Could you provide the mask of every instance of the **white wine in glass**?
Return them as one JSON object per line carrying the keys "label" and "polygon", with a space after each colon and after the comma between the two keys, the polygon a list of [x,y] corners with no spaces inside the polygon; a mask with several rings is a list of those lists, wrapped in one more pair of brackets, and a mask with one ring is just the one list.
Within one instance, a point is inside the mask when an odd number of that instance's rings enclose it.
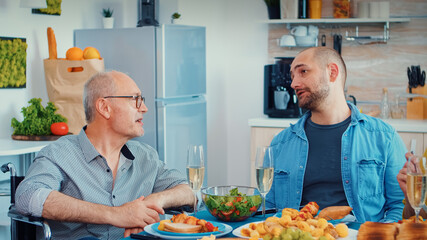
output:
{"label": "white wine in glass", "polygon": [[257,149],[255,162],[256,176],[256,181],[257,187],[259,191],[263,198],[262,211],[263,217],[265,217],[265,198],[267,193],[269,192],[272,185],[274,174],[274,166],[273,151],[271,147],[262,146],[264,147],[258,147]]}
{"label": "white wine in glass", "polygon": [[203,146],[201,145],[190,145],[188,148],[186,173],[187,171],[187,179],[189,183],[190,188],[192,189],[195,196],[194,209],[194,216],[196,216],[197,210],[197,193],[201,188],[203,184],[204,176],[205,172]]}
{"label": "white wine in glass", "polygon": [[414,210],[416,215],[416,222],[419,222],[419,213],[426,201],[427,181],[427,175],[426,171],[427,163],[425,157],[413,157],[408,160],[407,167],[407,196],[410,204]]}

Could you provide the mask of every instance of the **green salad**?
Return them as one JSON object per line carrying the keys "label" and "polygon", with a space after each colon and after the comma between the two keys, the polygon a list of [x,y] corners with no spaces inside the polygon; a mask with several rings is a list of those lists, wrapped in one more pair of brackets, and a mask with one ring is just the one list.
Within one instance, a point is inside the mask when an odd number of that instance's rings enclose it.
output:
{"label": "green salad", "polygon": [[204,200],[207,207],[212,215],[222,220],[227,221],[241,221],[253,215],[257,210],[261,203],[262,199],[260,195],[248,196],[239,192],[237,188],[232,188],[229,193],[224,196],[218,196],[206,195]]}

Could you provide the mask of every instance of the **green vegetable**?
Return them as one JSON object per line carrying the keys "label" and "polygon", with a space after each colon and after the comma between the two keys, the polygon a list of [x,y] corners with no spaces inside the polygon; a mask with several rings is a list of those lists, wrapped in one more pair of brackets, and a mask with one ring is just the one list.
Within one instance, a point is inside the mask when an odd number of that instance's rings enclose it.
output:
{"label": "green vegetable", "polygon": [[251,216],[255,212],[256,212],[261,203],[262,199],[260,195],[250,196],[246,196],[246,194],[241,194],[238,190],[238,188],[233,188],[230,193],[223,196],[211,196],[207,195],[205,198],[205,203],[211,214],[220,219],[227,221],[240,221]]}
{"label": "green vegetable", "polygon": [[14,129],[13,135],[52,135],[50,128],[52,123],[61,122],[67,122],[66,118],[59,114],[55,114],[57,108],[52,102],[48,102],[46,109],[42,106],[40,98],[33,98],[27,103],[30,103],[30,106],[21,108],[21,111],[25,119],[20,123],[16,118],[12,118],[11,125]]}

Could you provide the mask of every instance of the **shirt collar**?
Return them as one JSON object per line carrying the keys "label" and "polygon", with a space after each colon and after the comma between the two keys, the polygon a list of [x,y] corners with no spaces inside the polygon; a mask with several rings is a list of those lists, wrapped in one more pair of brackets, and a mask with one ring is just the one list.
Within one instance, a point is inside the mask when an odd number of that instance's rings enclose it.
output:
{"label": "shirt collar", "polygon": [[[93,160],[98,156],[102,156],[96,149],[90,141],[87,136],[85,132],[87,125],[82,128],[82,129],[77,137],[86,161],[89,162]],[[124,156],[125,157],[130,160],[134,160],[135,158],[134,156],[126,144],[121,148],[121,152]]]}
{"label": "shirt collar", "polygon": [[[349,103],[347,103],[351,111],[351,121],[350,125],[354,125],[362,121],[366,121],[367,119],[366,115],[361,113],[357,107],[351,103],[347,102]],[[304,135],[304,129],[305,123],[307,120],[311,115],[311,111],[307,111],[296,124],[291,124],[291,128],[297,135],[302,136]]]}

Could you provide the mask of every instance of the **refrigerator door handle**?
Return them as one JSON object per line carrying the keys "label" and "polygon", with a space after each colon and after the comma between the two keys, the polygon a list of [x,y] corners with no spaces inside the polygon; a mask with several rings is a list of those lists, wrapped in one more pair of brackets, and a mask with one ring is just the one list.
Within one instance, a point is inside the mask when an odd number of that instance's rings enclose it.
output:
{"label": "refrigerator door handle", "polygon": [[173,99],[156,99],[156,106],[159,107],[164,107],[173,105],[174,106],[182,105],[197,104],[206,102],[206,101],[205,97],[201,95],[202,96],[193,96],[189,98]]}

